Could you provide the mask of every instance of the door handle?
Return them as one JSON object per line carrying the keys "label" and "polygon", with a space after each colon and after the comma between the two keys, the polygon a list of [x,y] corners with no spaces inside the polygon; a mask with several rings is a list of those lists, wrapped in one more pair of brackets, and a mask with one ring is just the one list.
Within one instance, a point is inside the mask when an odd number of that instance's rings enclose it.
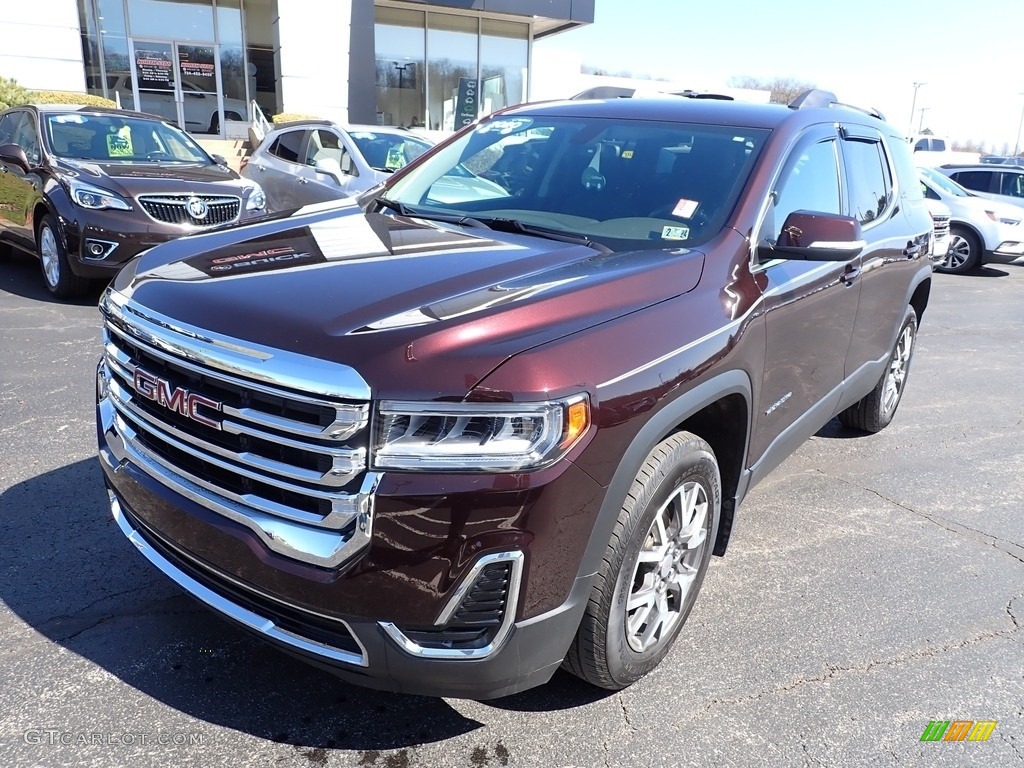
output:
{"label": "door handle", "polygon": [[303,184],[307,184],[309,180],[303,177],[299,177],[298,179],[298,183]]}
{"label": "door handle", "polygon": [[841,282],[848,287],[852,285],[855,280],[861,275],[861,266],[848,265],[840,277],[840,282]]}
{"label": "door handle", "polygon": [[260,172],[265,171],[265,167],[261,164],[257,163],[255,166]]}

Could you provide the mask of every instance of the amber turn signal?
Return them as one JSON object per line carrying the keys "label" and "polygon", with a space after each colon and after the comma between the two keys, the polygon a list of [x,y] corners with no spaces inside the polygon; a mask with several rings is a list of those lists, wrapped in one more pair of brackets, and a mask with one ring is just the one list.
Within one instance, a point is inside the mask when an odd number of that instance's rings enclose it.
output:
{"label": "amber turn signal", "polygon": [[586,431],[590,423],[589,404],[586,399],[572,404],[567,408],[564,436],[559,446],[563,451],[575,443]]}

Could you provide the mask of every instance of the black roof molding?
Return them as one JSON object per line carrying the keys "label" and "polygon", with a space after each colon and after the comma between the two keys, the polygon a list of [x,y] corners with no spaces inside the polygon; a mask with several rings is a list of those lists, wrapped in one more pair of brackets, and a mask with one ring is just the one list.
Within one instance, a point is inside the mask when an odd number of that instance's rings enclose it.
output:
{"label": "black roof molding", "polygon": [[803,92],[790,102],[788,107],[795,110],[813,108],[847,107],[884,121],[885,117],[880,111],[874,108],[864,108],[840,102],[834,93],[820,89],[810,89]]}

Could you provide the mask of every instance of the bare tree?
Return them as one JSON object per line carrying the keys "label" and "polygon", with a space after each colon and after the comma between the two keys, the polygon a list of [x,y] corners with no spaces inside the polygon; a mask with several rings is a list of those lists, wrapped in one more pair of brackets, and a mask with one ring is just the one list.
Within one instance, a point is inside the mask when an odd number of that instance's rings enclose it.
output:
{"label": "bare tree", "polygon": [[783,78],[779,77],[768,79],[749,76],[733,76],[728,83],[731,87],[771,91],[770,103],[788,104],[805,91],[816,87],[815,84],[793,78]]}

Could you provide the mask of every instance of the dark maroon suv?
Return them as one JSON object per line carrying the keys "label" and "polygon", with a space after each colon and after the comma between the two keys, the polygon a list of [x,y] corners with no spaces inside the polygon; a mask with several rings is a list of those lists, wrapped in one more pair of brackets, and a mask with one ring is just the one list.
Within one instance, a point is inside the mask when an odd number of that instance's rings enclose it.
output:
{"label": "dark maroon suv", "polygon": [[902,396],[932,276],[928,256],[931,223],[904,139],[876,115],[837,105],[832,95],[814,91],[789,108],[679,97],[524,105],[489,117],[435,148],[362,199],[161,245],[126,266],[102,300],[105,350],[97,378],[100,454],[116,522],[139,551],[173,581],[215,610],[282,648],[362,685],[434,695],[492,698],[546,682],[561,664],[595,685],[621,689],[656,667],[680,634],[714,554],[725,554],[740,503],[751,487],[834,416],[853,429],[874,433],[890,423]]}
{"label": "dark maroon suv", "polygon": [[142,251],[167,240],[261,215],[266,203],[258,183],[243,180],[220,159],[209,156],[188,134],[156,117],[128,111],[76,106],[45,105],[19,107],[0,114],[0,246],[14,246],[39,257],[46,287],[56,298],[72,298],[88,290],[90,279],[110,279],[122,265]]}

